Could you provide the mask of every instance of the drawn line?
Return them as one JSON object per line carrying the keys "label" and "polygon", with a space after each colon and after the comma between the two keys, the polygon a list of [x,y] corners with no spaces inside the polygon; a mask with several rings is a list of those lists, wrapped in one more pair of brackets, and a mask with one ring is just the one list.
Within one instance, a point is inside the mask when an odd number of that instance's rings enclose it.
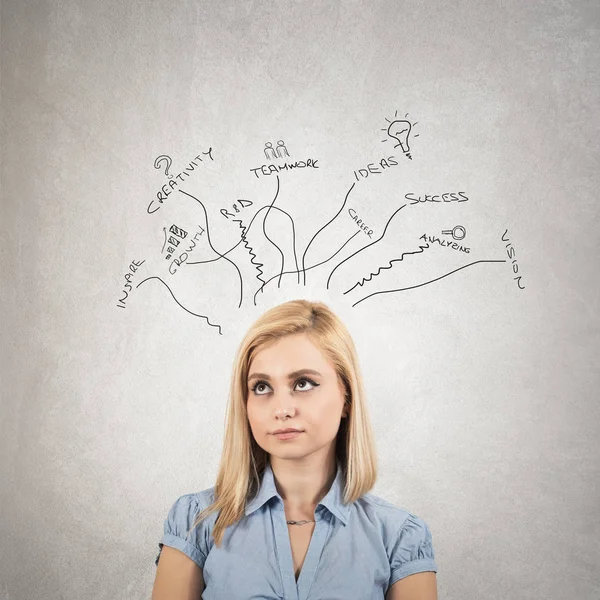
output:
{"label": "drawn line", "polygon": [[[279,252],[281,256],[281,263],[280,280],[278,285],[278,289],[280,287],[281,277],[281,272],[283,271],[284,263],[284,255],[280,247],[267,235],[265,227],[268,215],[278,196],[280,187],[280,182],[279,177],[280,176],[276,175],[277,183],[277,188],[275,196],[272,202],[268,207],[267,212],[263,220],[262,225],[263,234],[269,242],[276,247]],[[255,293],[254,300],[258,292],[259,291],[263,291],[264,285]]]}
{"label": "drawn line", "polygon": [[348,191],[346,195],[343,203],[341,207],[334,217],[319,230],[318,230],[310,241],[305,250],[302,257],[302,269],[304,276],[304,285],[306,285],[306,274],[305,276],[306,269],[304,268],[305,260],[305,256],[311,244],[317,236],[320,233],[337,218],[344,208],[350,193],[353,189],[356,182],[354,182]]}
{"label": "drawn line", "polygon": [[[265,263],[255,262],[254,259],[257,255],[253,252],[253,248],[250,246],[246,237],[246,232],[248,227],[244,226],[240,219],[234,219],[233,222],[237,222],[242,230],[241,239],[249,253],[251,258],[250,262],[254,265],[259,272],[256,277],[264,286],[265,282],[260,276],[264,273],[261,268]],[[236,245],[234,248],[238,246]]]}
{"label": "drawn line", "polygon": [[[284,274],[291,274],[295,273],[298,274],[301,272],[310,270],[328,262],[334,258],[355,236],[361,233],[360,231],[357,231],[329,258],[322,261],[321,262],[301,270],[289,271],[281,273]],[[275,275],[268,280],[265,285],[277,277],[279,275]]]}
{"label": "drawn line", "polygon": [[[298,273],[298,284],[300,280],[299,277],[298,263],[296,249],[295,223],[292,217],[285,211],[274,205],[279,193],[279,177],[277,174],[277,189],[276,194],[271,204],[267,207],[261,208],[260,210],[267,208],[267,213],[263,221],[263,234],[273,243],[267,235],[266,236],[265,225],[266,220],[269,211],[273,208],[287,215],[291,222],[292,228],[292,244],[296,269],[295,273]],[[281,284],[281,278],[284,273],[283,271],[284,265],[284,256],[280,249],[282,257],[282,263],[281,270],[278,276],[279,278],[278,289]],[[259,291],[264,293],[264,286],[274,278],[273,277],[266,282],[264,282],[260,289],[255,292],[254,297],[254,303],[256,307],[256,297]],[[256,215],[251,221],[250,225],[256,216],[260,211],[257,211]]]}
{"label": "drawn line", "polygon": [[209,222],[206,210],[203,203],[199,199],[181,189],[179,191],[184,194],[187,195],[195,200],[201,205],[204,212],[206,223],[206,227],[208,242],[212,250],[221,257],[224,258],[234,266],[238,273],[240,281],[240,299],[239,303],[238,308],[241,307],[243,295],[243,285],[242,276],[240,271],[236,264],[230,259],[219,253],[213,246],[210,239]]}
{"label": "drawn line", "polygon": [[424,286],[444,278],[463,269],[479,263],[502,263],[507,262],[504,260],[480,260],[466,265],[448,273],[430,281],[424,283],[409,287],[390,290],[386,290],[375,292],[359,300],[351,306],[353,307],[365,300],[373,296],[380,294],[398,292],[413,289]]}
{"label": "drawn line", "polygon": [[160,277],[156,276],[152,276],[145,279],[138,284],[137,284],[136,288],[138,288],[144,283],[152,279],[156,279],[160,281],[168,290],[172,297],[179,306],[191,315],[199,317],[206,319],[208,324],[213,327],[217,327],[219,330],[219,334],[222,335],[221,329],[220,325],[211,323],[206,315],[197,314],[191,311],[181,304],[174,295],[170,288]]}
{"label": "drawn line", "polygon": [[336,269],[340,266],[345,262],[353,257],[360,252],[382,240],[384,236],[391,221],[398,212],[407,206],[407,203],[399,208],[392,214],[388,220],[380,237],[369,244],[361,248],[345,259],[338,264],[331,272],[327,280],[326,288],[329,289],[329,283],[332,276]]}
{"label": "drawn line", "polygon": [[[292,233],[294,256],[296,267],[298,270],[298,264],[296,252],[296,247],[295,224],[290,214],[284,210],[276,206],[271,205],[265,206],[258,210],[253,217],[247,227],[242,225],[240,220],[234,218],[233,222],[240,223],[240,227],[244,229],[244,232],[239,242],[238,242],[228,250],[216,258],[200,261],[190,261],[185,264],[192,265],[205,264],[219,260],[234,250],[242,241],[253,257],[257,256],[252,252],[253,248],[248,245],[245,236],[250,230],[254,221],[263,210],[267,210],[271,207],[287,216],[290,220],[292,225]],[[251,263],[255,265],[262,275],[263,273],[261,268],[265,264],[254,262],[251,257]],[[266,282],[257,275],[257,279],[263,284],[258,291],[262,291]],[[290,271],[289,273],[298,273],[301,271]],[[298,280],[299,283],[299,275]]]}
{"label": "drawn line", "polygon": [[424,246],[419,245],[419,250],[412,252],[408,252],[402,253],[400,258],[393,259],[388,262],[389,266],[384,266],[380,267],[376,273],[371,273],[367,278],[363,278],[361,282],[357,282],[354,286],[345,292],[344,291],[344,295],[350,292],[357,286],[363,286],[366,281],[371,281],[373,277],[379,275],[382,269],[388,269],[392,268],[392,263],[395,262],[402,261],[405,255],[421,253],[426,249],[430,247],[428,243]]}

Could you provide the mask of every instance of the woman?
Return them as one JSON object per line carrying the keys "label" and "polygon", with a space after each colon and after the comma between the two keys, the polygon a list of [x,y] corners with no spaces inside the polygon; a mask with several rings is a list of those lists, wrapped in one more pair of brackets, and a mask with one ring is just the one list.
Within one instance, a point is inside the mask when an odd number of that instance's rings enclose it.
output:
{"label": "woman", "polygon": [[350,333],[324,303],[296,299],[273,308],[261,316],[244,337],[235,359],[226,418],[226,435],[215,487],[179,497],[169,511],[155,564],[158,565],[152,600],[245,600],[254,599],[333,600],[437,600],[436,567],[430,530],[424,520],[370,493],[377,477],[375,446],[364,399],[363,385],[356,351]]}

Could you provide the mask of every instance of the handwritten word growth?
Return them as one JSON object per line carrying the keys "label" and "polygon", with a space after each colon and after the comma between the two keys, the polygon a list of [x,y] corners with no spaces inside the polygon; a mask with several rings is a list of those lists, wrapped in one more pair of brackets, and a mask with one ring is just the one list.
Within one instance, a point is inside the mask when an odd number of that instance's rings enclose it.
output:
{"label": "handwritten word growth", "polygon": [[171,263],[169,267],[169,273],[173,275],[177,272],[177,268],[173,269],[175,267],[179,267],[186,262],[190,254],[196,246],[196,241],[198,237],[202,235],[205,231],[203,227],[199,225],[200,230],[196,233],[191,241],[192,243],[188,249],[181,253],[179,257],[174,259]]}
{"label": "handwritten word growth", "polygon": [[[158,205],[155,205],[156,200],[153,200],[148,206],[147,210],[148,214],[154,213],[160,209],[160,207],[174,188],[178,187],[179,184],[177,180],[181,182],[185,181],[184,177],[189,177],[198,165],[195,161],[204,162],[200,155],[197,155],[184,170],[175,176],[162,186],[161,190],[157,194]],[[212,147],[206,152],[202,152],[201,154],[207,156],[214,161],[212,154]]]}
{"label": "handwritten word growth", "polygon": [[131,281],[138,268],[146,261],[144,259],[140,262],[132,261],[129,266],[129,272],[124,275],[125,283],[123,291],[125,295],[124,297],[118,300],[117,307],[126,308],[126,304],[125,303],[127,299],[129,294],[127,290],[132,291]]}

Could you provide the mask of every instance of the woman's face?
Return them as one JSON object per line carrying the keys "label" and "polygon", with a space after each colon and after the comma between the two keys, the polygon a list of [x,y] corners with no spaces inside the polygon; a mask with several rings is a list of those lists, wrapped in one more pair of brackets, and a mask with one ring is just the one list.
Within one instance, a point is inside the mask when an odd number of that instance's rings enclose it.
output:
{"label": "woman's face", "polygon": [[[248,418],[253,435],[258,445],[270,454],[283,458],[300,458],[321,451],[327,455],[336,438],[341,418],[347,416],[347,409],[344,405],[344,385],[339,379],[333,365],[310,340],[305,333],[286,336],[269,345],[263,347],[255,356],[249,367],[247,409]],[[303,431],[295,437],[287,440],[278,439],[272,432],[282,428],[296,428]]]}

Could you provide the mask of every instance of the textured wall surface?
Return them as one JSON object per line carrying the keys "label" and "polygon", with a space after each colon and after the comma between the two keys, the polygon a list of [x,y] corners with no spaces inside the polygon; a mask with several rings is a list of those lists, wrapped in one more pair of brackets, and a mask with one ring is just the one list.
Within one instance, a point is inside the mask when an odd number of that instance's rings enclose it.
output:
{"label": "textured wall surface", "polygon": [[440,600],[600,598],[599,421],[599,91],[600,10],[596,1],[532,1],[230,1],[2,0],[1,71],[2,398],[0,410],[0,600],[149,600],[156,569],[154,562],[167,510],[177,496],[215,485],[233,355],[248,326],[268,308],[295,297],[323,300],[347,323],[358,349],[379,456],[379,480],[373,492],[427,520],[433,535]]}

